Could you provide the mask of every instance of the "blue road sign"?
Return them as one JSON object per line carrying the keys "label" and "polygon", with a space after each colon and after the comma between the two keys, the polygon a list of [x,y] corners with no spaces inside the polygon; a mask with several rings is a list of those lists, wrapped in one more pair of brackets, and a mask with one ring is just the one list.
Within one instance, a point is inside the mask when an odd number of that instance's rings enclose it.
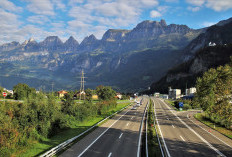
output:
{"label": "blue road sign", "polygon": [[179,108],[183,108],[184,104],[183,102],[179,102]]}

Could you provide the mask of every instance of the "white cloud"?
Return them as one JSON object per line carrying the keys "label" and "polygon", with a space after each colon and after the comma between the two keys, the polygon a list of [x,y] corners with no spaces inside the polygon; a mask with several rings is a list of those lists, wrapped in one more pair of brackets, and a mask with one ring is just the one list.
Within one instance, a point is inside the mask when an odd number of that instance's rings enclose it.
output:
{"label": "white cloud", "polygon": [[176,3],[180,1],[178,0],[165,0],[165,2],[167,2]]}
{"label": "white cloud", "polygon": [[204,22],[202,25],[202,26],[207,27],[211,26],[216,24],[216,22]]}
{"label": "white cloud", "polygon": [[17,7],[15,4],[7,0],[1,0],[0,3],[0,8],[4,9],[5,10],[16,12],[22,12],[23,9],[21,7]]}
{"label": "white cloud", "polygon": [[161,17],[163,15],[161,13],[155,10],[152,10],[150,13],[150,17],[152,18]]}
{"label": "white cloud", "polygon": [[43,15],[34,15],[36,16],[31,16],[27,18],[27,22],[28,21],[35,24],[44,24],[50,21],[48,17]]}
{"label": "white cloud", "polygon": [[190,7],[190,5],[187,9],[193,12],[196,12],[200,10],[200,7]]}
{"label": "white cloud", "polygon": [[157,9],[158,11],[163,13],[167,12],[170,7],[168,6],[159,6]]}
{"label": "white cloud", "polygon": [[34,14],[47,15],[55,15],[54,9],[53,8],[53,4],[49,1],[51,0],[28,0],[26,1],[30,3],[27,5],[27,9],[31,12],[36,13]]}
{"label": "white cloud", "polygon": [[186,0],[186,2],[195,6],[202,6],[205,2],[207,0]]}
{"label": "white cloud", "polygon": [[220,11],[224,11],[232,8],[232,0],[207,0],[207,4],[206,5],[207,7],[219,12]]}
{"label": "white cloud", "polygon": [[59,10],[65,11],[66,9],[66,5],[61,1],[63,0],[52,0],[52,2],[55,6],[56,9],[61,9]]}
{"label": "white cloud", "polygon": [[[186,0],[186,2],[194,6],[201,7],[206,7],[214,10],[215,11],[219,12],[221,11],[225,11],[232,8],[232,0]],[[191,7],[190,6],[189,10],[193,11],[197,11],[201,8]]]}

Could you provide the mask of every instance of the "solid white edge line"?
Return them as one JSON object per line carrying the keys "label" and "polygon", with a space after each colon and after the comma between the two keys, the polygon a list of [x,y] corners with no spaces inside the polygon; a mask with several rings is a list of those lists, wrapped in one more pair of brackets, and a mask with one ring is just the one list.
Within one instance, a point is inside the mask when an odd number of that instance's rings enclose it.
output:
{"label": "solid white edge line", "polygon": [[183,137],[180,135],[180,138],[184,141],[185,141]]}
{"label": "solid white edge line", "polygon": [[[179,121],[183,124],[196,135],[204,142],[212,149],[216,152],[221,156],[226,157],[226,156],[213,146],[201,136],[196,132],[189,126],[183,121],[171,110],[169,110],[173,113],[172,114],[176,116]],[[164,104],[170,109],[170,107],[165,103],[166,102],[160,101]]]}
{"label": "solid white edge line", "polygon": [[98,139],[103,135],[106,133],[104,132],[106,132],[119,120],[126,114],[128,113],[126,112],[128,112],[132,109],[129,109],[121,116],[113,123],[101,134],[87,147],[83,152],[82,150],[82,154],[81,152],[78,156],[79,157],[85,153]]}
{"label": "solid white edge line", "polygon": [[147,101],[146,107],[144,111],[143,115],[140,126],[140,128],[139,132],[140,130],[139,135],[139,140],[137,152],[137,157],[140,157],[140,147],[141,143],[142,129],[143,123],[145,115],[145,113],[147,109],[148,102]]}
{"label": "solid white edge line", "polygon": [[196,125],[211,135],[226,145],[231,148],[232,148],[231,146],[219,138],[213,134],[209,132],[205,129],[204,128],[197,124],[189,118],[189,114],[187,114],[187,118]]}
{"label": "solid white edge line", "polygon": [[[158,128],[160,132],[161,137],[163,141],[164,146],[168,157],[172,157],[171,156],[168,149],[165,141],[160,127],[156,114],[156,110],[155,112],[156,122],[157,122]],[[159,105],[161,104],[157,101]],[[154,105],[155,107],[155,102]]]}
{"label": "solid white edge line", "polygon": [[112,153],[111,151],[108,156],[109,157],[111,157]]}
{"label": "solid white edge line", "polygon": [[122,137],[123,133],[121,133],[119,137],[119,139]]}

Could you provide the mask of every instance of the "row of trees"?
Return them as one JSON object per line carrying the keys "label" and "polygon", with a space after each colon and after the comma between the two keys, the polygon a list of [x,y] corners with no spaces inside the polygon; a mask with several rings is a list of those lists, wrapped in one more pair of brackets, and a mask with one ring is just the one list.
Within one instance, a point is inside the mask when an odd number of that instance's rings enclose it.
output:
{"label": "row of trees", "polygon": [[228,128],[231,128],[232,122],[232,63],[227,65],[218,67],[217,69],[211,69],[204,73],[202,77],[197,79],[197,84],[196,86],[197,90],[196,97],[195,97],[193,102],[195,106],[198,106],[202,108],[205,112],[207,117],[211,119],[213,121],[217,123],[221,123],[223,125]]}
{"label": "row of trees", "polygon": [[19,84],[14,87],[14,98],[18,100],[25,100],[22,102],[16,102],[6,101],[6,103],[0,102],[0,156],[9,156],[17,150],[17,148],[27,146],[31,141],[38,140],[45,137],[50,137],[56,134],[61,130],[73,127],[84,121],[86,121],[99,116],[104,117],[108,115],[110,109],[116,108],[117,104],[116,100],[114,99],[115,95],[115,91],[110,87],[100,86],[96,88],[96,92],[99,96],[101,100],[94,104],[92,101],[86,101],[82,103],[78,103],[74,101],[73,96],[74,92],[71,92],[65,95],[63,101],[58,101],[56,96],[51,93],[47,94],[42,92],[36,93],[35,89],[31,88],[25,84]]}

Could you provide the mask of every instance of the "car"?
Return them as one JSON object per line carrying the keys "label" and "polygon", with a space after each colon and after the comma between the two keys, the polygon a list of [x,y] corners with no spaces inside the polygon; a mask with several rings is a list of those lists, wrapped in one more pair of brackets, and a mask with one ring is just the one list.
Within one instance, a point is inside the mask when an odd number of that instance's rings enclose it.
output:
{"label": "car", "polygon": [[136,110],[137,108],[135,106],[131,109],[133,110]]}
{"label": "car", "polygon": [[141,105],[138,101],[136,105],[136,106],[140,106]]}

